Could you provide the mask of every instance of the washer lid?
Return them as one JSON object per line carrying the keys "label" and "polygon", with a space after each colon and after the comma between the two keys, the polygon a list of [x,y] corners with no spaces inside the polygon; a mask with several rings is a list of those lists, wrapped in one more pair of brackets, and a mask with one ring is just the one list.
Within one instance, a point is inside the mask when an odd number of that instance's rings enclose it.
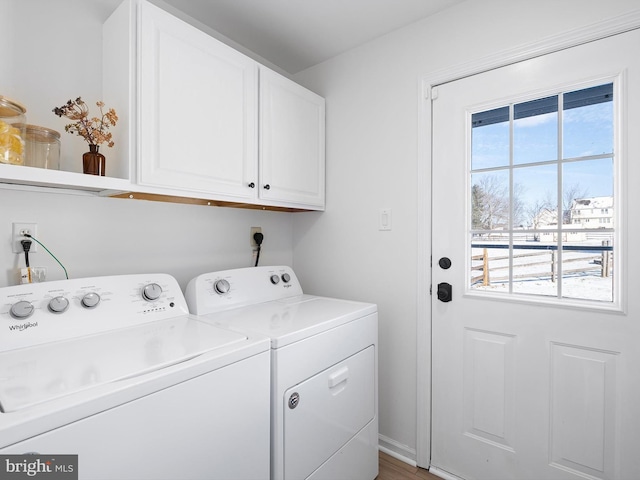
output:
{"label": "washer lid", "polygon": [[377,304],[366,303],[304,294],[282,299],[206,315],[200,317],[217,326],[247,333],[256,333],[271,338],[271,349],[279,348],[334,328],[349,322],[377,312]]}
{"label": "washer lid", "polygon": [[28,406],[118,380],[135,377],[192,359],[204,353],[248,340],[244,334],[220,329],[193,318],[184,316],[149,323],[139,326],[114,330],[104,333],[4,352],[0,354],[0,412],[10,412],[20,410]]}

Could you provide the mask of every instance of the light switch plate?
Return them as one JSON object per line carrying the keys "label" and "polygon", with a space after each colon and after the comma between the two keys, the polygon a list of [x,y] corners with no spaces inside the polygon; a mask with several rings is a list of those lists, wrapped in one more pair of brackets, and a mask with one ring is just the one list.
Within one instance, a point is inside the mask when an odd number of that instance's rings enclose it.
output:
{"label": "light switch plate", "polygon": [[379,210],[379,231],[390,231],[392,228],[392,210],[389,208],[384,208]]}

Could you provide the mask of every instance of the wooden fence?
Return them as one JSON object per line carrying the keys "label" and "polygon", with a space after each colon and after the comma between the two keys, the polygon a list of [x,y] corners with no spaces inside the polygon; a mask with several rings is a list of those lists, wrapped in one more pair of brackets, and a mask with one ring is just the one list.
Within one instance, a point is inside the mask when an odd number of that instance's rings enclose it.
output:
{"label": "wooden fence", "polygon": [[[558,274],[557,269],[557,250],[545,250],[543,251],[534,251],[513,255],[514,262],[512,279],[548,278],[555,283]],[[608,277],[612,274],[613,266],[613,252],[609,249],[603,249],[600,254],[589,255],[572,258],[562,258],[562,275],[592,272],[602,277]],[[509,265],[499,265],[510,259],[509,255],[489,257],[489,248],[484,248],[482,254],[472,256],[472,272],[479,271],[481,275],[472,276],[471,284],[482,282],[482,286],[489,286],[492,281],[496,282],[509,280],[509,275],[494,276],[496,272],[500,275],[500,271],[509,269]],[[589,262],[589,265],[578,268],[569,268],[577,262]],[[514,263],[519,259],[530,258],[530,262]],[[515,274],[516,270],[522,271],[524,268],[528,272]],[[591,251],[599,250],[599,247],[593,247]],[[481,262],[477,265],[473,265],[473,262]]]}

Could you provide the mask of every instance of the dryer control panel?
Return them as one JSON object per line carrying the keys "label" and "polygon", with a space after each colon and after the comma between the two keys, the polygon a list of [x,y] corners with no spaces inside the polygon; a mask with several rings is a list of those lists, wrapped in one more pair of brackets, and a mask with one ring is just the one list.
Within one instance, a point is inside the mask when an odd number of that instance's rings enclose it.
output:
{"label": "dryer control panel", "polygon": [[303,294],[301,286],[293,270],[287,266],[265,266],[261,267],[252,267],[206,273],[191,280],[187,286],[185,294],[190,313],[202,315],[255,304],[297,296]]}
{"label": "dryer control panel", "polygon": [[25,284],[0,288],[0,352],[45,343],[73,338],[187,314],[188,310],[185,298],[175,278],[166,274],[135,274],[74,279]]}

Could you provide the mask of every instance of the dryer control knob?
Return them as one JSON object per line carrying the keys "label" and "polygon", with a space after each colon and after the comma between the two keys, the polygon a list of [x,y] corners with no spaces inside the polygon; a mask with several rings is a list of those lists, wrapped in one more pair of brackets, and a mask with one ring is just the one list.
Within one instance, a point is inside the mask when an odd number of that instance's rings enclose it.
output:
{"label": "dryer control knob", "polygon": [[162,290],[161,286],[156,283],[151,283],[143,287],[142,292],[142,296],[145,300],[150,301],[154,301],[158,299],[162,295]]}
{"label": "dryer control knob", "polygon": [[68,309],[69,305],[69,300],[62,296],[53,297],[49,302],[48,306],[49,310],[53,313],[63,313]]}
{"label": "dryer control knob", "polygon": [[214,282],[214,290],[216,293],[220,295],[228,293],[230,290],[230,285],[228,281],[224,279],[221,279]]}
{"label": "dryer control knob", "polygon": [[275,285],[277,285],[280,281],[280,277],[277,275],[272,275],[270,278],[271,283]]}
{"label": "dryer control knob", "polygon": [[11,316],[17,319],[25,319],[29,317],[33,314],[34,310],[34,306],[29,302],[25,300],[23,300],[16,303],[11,306],[10,311]]}
{"label": "dryer control knob", "polygon": [[286,283],[290,282],[291,278],[289,274],[287,273],[283,273],[281,279],[282,277],[283,282]]}
{"label": "dryer control knob", "polygon": [[82,306],[86,308],[92,308],[96,307],[99,303],[101,299],[99,295],[100,294],[94,293],[96,292],[92,292],[84,295],[81,301]]}

